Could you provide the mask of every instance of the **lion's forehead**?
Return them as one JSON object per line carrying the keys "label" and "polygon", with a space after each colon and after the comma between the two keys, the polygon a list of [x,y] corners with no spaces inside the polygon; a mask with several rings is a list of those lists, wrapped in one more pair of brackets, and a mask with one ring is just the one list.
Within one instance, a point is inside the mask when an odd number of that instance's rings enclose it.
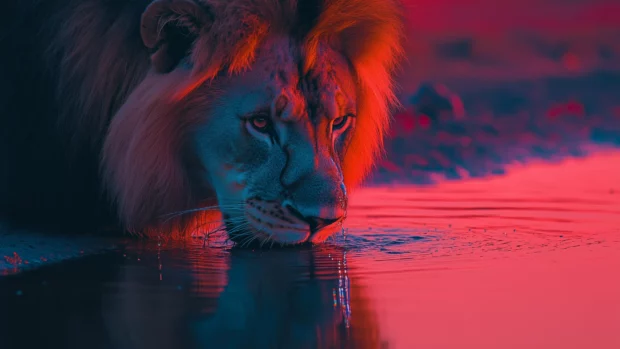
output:
{"label": "lion's forehead", "polygon": [[[339,110],[354,102],[355,98],[351,75],[345,60],[334,51],[326,48],[321,51],[318,62],[307,73],[303,73],[304,57],[302,49],[293,42],[285,38],[281,38],[268,41],[258,56],[262,69],[269,76],[265,88],[277,116],[287,119],[310,117],[321,115],[332,117],[339,114]],[[284,112],[288,109],[288,113]]]}

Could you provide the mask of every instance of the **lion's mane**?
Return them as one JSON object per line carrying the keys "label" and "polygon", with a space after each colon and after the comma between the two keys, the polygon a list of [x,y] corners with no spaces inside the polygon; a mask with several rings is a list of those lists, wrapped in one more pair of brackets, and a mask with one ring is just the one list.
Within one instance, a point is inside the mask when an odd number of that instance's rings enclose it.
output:
{"label": "lion's mane", "polygon": [[[180,113],[207,105],[209,101],[209,81],[221,74],[235,74],[251,68],[257,50],[268,35],[277,31],[298,38],[305,53],[303,67],[307,71],[320,62],[319,45],[327,42],[345,55],[355,75],[358,91],[357,131],[351,142],[342,166],[347,187],[356,187],[369,172],[382,149],[383,139],[390,120],[390,107],[396,105],[392,77],[401,52],[402,26],[401,10],[396,0],[195,0],[205,10],[187,17],[183,11],[189,0],[160,0],[161,5],[178,9],[178,15],[140,22],[150,1],[66,0],[9,0],[10,19],[2,24],[0,68],[0,125],[3,129],[0,158],[7,166],[0,176],[6,183],[0,183],[1,209],[13,219],[89,223],[109,221],[116,213],[125,227],[141,227],[168,210],[192,206],[192,156],[187,154],[186,137],[200,121],[178,117]],[[179,63],[192,67],[186,75],[171,70],[180,61],[161,58],[161,40],[167,26],[183,26],[191,39],[189,56]],[[158,7],[150,5],[150,11],[158,11]]]}

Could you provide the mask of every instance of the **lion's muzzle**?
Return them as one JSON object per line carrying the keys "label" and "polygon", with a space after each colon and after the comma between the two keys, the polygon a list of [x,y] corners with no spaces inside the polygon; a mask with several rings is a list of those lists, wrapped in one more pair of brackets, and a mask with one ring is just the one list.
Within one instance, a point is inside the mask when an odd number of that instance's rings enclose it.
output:
{"label": "lion's muzzle", "polygon": [[277,243],[284,244],[297,244],[307,242],[318,243],[322,242],[330,236],[341,229],[341,225],[344,220],[345,216],[344,210],[340,211],[331,209],[330,211],[337,214],[326,217],[305,215],[289,201],[282,203],[278,201],[268,201],[254,198],[246,201],[245,217],[250,226],[250,230],[260,238],[264,240],[271,240]]}
{"label": "lion's muzzle", "polygon": [[288,212],[308,224],[311,234],[309,240],[314,243],[318,243],[322,242],[330,236],[341,229],[342,222],[344,221],[346,215],[346,211],[338,206],[334,207],[324,207],[322,214],[319,216],[306,216],[289,203],[285,203],[285,207]]}

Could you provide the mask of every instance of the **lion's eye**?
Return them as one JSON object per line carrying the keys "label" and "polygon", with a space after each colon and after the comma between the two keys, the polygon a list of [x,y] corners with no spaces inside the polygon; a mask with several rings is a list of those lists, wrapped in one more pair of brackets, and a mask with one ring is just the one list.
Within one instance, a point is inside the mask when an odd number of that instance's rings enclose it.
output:
{"label": "lion's eye", "polygon": [[348,121],[351,116],[350,114],[346,114],[348,115],[341,116],[333,120],[332,127],[333,130],[339,130],[343,128],[347,125]]}
{"label": "lion's eye", "polygon": [[253,117],[249,120],[254,128],[258,131],[262,132],[266,132],[270,126],[270,122],[268,118],[264,116],[256,116],[254,117]]}

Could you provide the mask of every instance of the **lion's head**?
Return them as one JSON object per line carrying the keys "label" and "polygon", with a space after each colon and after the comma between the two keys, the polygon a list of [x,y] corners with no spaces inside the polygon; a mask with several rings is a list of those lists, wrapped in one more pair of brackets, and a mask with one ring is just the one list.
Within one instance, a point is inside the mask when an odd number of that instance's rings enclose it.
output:
{"label": "lion's head", "polygon": [[206,213],[213,204],[221,211],[231,239],[238,241],[272,241],[284,244],[322,241],[338,229],[346,215],[347,189],[358,185],[371,168],[382,147],[383,135],[388,124],[390,104],[394,102],[391,75],[400,52],[401,24],[399,8],[392,0],[325,0],[321,1],[219,0],[159,0],[149,4],[142,17],[142,37],[146,46],[153,48],[150,72],[131,94],[112,121],[103,151],[103,170],[109,189],[118,205],[120,217],[127,227],[138,231],[162,229],[167,214],[182,212],[174,222],[185,231],[210,219]]}

